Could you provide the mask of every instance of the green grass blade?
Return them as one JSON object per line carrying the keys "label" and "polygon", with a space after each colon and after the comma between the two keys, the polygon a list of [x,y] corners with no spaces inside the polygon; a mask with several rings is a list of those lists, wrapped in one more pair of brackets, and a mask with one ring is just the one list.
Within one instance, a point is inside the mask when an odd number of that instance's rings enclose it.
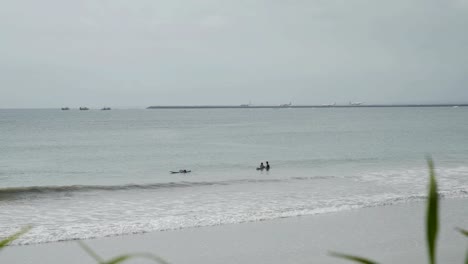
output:
{"label": "green grass blade", "polygon": [[465,236],[467,236],[468,238],[468,230],[465,230],[461,228],[457,228],[458,231]]}
{"label": "green grass blade", "polygon": [[132,257],[129,255],[121,255],[123,256],[119,256],[112,259],[108,261],[102,263],[105,264],[117,264],[122,262]]}
{"label": "green grass blade", "polygon": [[146,253],[138,253],[134,254],[131,254],[123,255],[115,257],[110,260],[103,262],[103,264],[117,264],[125,261],[132,258],[143,258],[151,260],[155,262],[155,263],[166,264],[170,264],[167,261],[155,255],[150,254]]}
{"label": "green grass blade", "polygon": [[29,226],[24,228],[23,228],[18,232],[12,235],[1,241],[0,242],[0,250],[6,246],[13,241],[17,239],[22,235],[30,230],[32,228]]}
{"label": "green grass blade", "polygon": [[146,253],[140,253],[130,254],[120,255],[111,259],[106,261],[101,257],[82,241],[78,241],[79,244],[84,250],[86,252],[94,259],[99,263],[102,264],[116,264],[121,263],[131,258],[143,258],[151,260],[155,262],[156,263],[164,264],[168,264],[170,263],[160,257],[152,254]]}
{"label": "green grass blade", "polygon": [[366,264],[377,264],[377,262],[364,258],[358,256],[343,254],[342,253],[330,252],[330,255],[336,257],[345,259],[359,263]]}
{"label": "green grass blade", "polygon": [[[460,228],[456,228],[460,233],[467,237],[468,237],[468,230],[465,230]],[[466,249],[466,255],[464,263],[467,264],[468,264],[468,249]]]}
{"label": "green grass blade", "polygon": [[430,178],[428,198],[426,220],[426,235],[428,247],[429,259],[431,264],[436,264],[436,243],[438,231],[438,199],[436,178],[434,168],[434,164],[431,158],[429,157],[427,158],[428,163]]}
{"label": "green grass blade", "polygon": [[[468,230],[460,229],[462,228],[457,228],[458,231],[465,236],[467,236],[468,238]],[[466,255],[464,263],[467,264],[468,264],[468,247],[466,250]]]}
{"label": "green grass blade", "polygon": [[140,257],[153,260],[154,261],[161,264],[170,264],[169,262],[162,258],[156,255],[151,254],[147,254],[146,253],[142,254],[139,254]]}
{"label": "green grass blade", "polygon": [[78,241],[78,243],[84,251],[88,253],[88,255],[89,255],[99,263],[105,263],[103,259],[89,247],[83,242],[82,241]]}

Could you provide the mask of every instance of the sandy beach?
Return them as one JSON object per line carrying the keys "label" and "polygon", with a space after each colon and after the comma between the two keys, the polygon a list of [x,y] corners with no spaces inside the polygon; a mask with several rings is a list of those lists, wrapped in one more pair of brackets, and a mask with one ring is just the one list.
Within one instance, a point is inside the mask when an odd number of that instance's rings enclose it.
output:
{"label": "sandy beach", "polygon": [[[248,223],[197,228],[87,240],[87,244],[104,257],[111,257],[121,253],[140,252],[150,252],[158,255],[172,263],[184,264],[190,263],[348,263],[328,256],[329,250],[360,255],[385,263],[427,263],[423,218],[424,220],[425,202],[414,202],[403,204],[359,209],[342,212]],[[441,263],[463,263],[468,241],[453,228],[468,226],[468,199],[443,199],[441,203],[441,226],[438,247],[438,258]],[[62,242],[23,246],[10,246],[0,253],[0,263],[95,263],[79,246],[76,241]],[[127,263],[151,263],[143,260],[134,260]]]}

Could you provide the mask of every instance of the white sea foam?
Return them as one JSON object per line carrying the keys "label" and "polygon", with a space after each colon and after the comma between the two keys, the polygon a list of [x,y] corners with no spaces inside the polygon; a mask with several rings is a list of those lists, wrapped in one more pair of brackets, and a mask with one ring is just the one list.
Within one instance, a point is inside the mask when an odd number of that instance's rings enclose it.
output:
{"label": "white sea foam", "polygon": [[[23,202],[10,206],[1,205],[2,212],[8,211],[11,219],[18,223],[13,226],[9,223],[1,222],[2,237],[12,233],[22,225],[29,223],[35,226],[32,230],[15,242],[15,244],[29,244],[120,235],[187,228],[239,223],[344,211],[359,208],[391,205],[415,201],[423,201],[425,197],[424,192],[420,193],[407,195],[388,192],[369,195],[356,193],[341,197],[337,195],[323,198],[305,193],[299,193],[294,196],[289,192],[272,193],[279,183],[273,183],[265,190],[257,193],[234,191],[232,186],[215,191],[204,191],[197,194],[181,193],[179,197],[171,196],[165,199],[160,196],[153,200],[149,197],[156,194],[152,192],[141,195],[130,194],[124,195],[119,199],[106,197],[91,204],[86,197],[60,201],[55,204],[45,199],[46,205],[40,206],[37,202],[26,206]],[[453,190],[445,190],[440,192],[441,198],[468,198],[468,191],[465,187]],[[220,192],[226,194],[219,198]],[[29,210],[26,214],[24,210]]]}

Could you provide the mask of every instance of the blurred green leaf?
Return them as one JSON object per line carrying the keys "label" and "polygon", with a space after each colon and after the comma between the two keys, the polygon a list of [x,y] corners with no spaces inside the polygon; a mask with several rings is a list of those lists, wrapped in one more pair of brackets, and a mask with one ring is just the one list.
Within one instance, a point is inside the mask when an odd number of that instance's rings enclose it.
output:
{"label": "blurred green leaf", "polygon": [[427,159],[429,170],[430,178],[428,198],[427,208],[426,223],[426,232],[428,248],[429,258],[431,264],[436,264],[436,243],[438,231],[438,201],[437,186],[433,160],[429,156]]}
{"label": "blurred green leaf", "polygon": [[18,232],[12,235],[1,241],[0,242],[0,250],[4,247],[8,245],[10,243],[18,238],[22,235],[30,230],[32,228],[29,226],[24,228],[23,228]]}
{"label": "blurred green leaf", "polygon": [[468,230],[465,230],[461,228],[457,228],[458,231],[464,235],[468,237]]}
{"label": "blurred green leaf", "polygon": [[161,258],[157,256],[147,253],[137,253],[135,254],[131,254],[118,256],[110,260],[103,262],[103,264],[117,264],[127,260],[131,258],[143,258],[151,260],[157,263],[164,264],[168,264],[170,263]]}
{"label": "blurred green leaf", "polygon": [[108,261],[102,263],[105,264],[117,264],[122,262],[132,257],[129,255],[121,255],[123,256],[119,256],[112,259]]}
{"label": "blurred green leaf", "polygon": [[[456,228],[459,232],[465,236],[467,236],[468,238],[468,230],[465,230],[461,228]],[[468,249],[466,249],[466,253],[465,262],[463,263],[468,264]]]}
{"label": "blurred green leaf", "polygon": [[168,264],[170,263],[160,257],[152,254],[146,253],[140,253],[130,254],[120,255],[111,259],[106,261],[96,253],[88,246],[83,242],[79,241],[79,245],[93,258],[100,264],[116,264],[121,263],[129,259],[134,258],[143,258],[151,260],[157,263],[164,264]]}
{"label": "blurred green leaf", "polygon": [[377,262],[357,256],[350,255],[334,252],[330,252],[330,255],[336,257],[345,259],[360,263],[367,264],[377,264]]}

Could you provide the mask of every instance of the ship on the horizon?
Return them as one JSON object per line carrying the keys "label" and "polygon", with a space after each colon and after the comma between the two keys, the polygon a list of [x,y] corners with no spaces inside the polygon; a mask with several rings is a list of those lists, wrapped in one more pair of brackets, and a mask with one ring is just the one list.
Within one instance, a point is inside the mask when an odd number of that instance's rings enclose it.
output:
{"label": "ship on the horizon", "polygon": [[241,104],[240,107],[247,108],[251,106],[251,103],[250,100],[248,104]]}
{"label": "ship on the horizon", "polygon": [[286,108],[293,106],[292,105],[291,101],[289,104],[280,104],[279,107]]}
{"label": "ship on the horizon", "polygon": [[89,108],[85,107],[80,107],[79,110],[84,111],[89,110]]}
{"label": "ship on the horizon", "polygon": [[66,110],[70,110],[70,108],[68,107],[63,107],[60,109],[65,111]]}
{"label": "ship on the horizon", "polygon": [[359,106],[365,103],[361,102],[349,102],[349,105],[354,106]]}
{"label": "ship on the horizon", "polygon": [[103,107],[101,110],[103,111],[110,110],[112,109],[109,107]]}
{"label": "ship on the horizon", "polygon": [[334,104],[322,104],[323,107],[331,107],[336,106],[336,102],[332,103]]}

